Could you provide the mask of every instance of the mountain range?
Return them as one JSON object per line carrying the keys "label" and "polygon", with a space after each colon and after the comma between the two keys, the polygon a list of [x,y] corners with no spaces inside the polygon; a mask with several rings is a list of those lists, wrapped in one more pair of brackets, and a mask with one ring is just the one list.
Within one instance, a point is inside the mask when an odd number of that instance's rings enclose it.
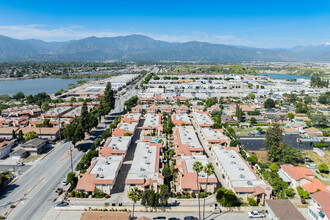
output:
{"label": "mountain range", "polygon": [[300,46],[289,49],[268,49],[245,47],[236,46],[193,41],[184,43],[172,43],[156,40],[143,35],[133,35],[113,37],[92,37],[64,42],[47,42],[33,39],[29,40],[20,40],[0,35],[0,61],[105,61],[110,60],[133,61],[189,61],[212,62],[235,62],[268,61],[330,61],[330,45],[309,46],[307,47]]}

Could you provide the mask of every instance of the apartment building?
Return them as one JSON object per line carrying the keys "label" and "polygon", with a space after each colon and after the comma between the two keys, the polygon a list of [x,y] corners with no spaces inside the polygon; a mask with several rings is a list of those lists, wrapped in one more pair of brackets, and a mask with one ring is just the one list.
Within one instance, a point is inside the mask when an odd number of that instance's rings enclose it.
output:
{"label": "apartment building", "polygon": [[126,135],[127,133],[131,135],[129,136],[133,136],[138,124],[137,122],[131,122],[129,123],[120,123],[116,126],[118,127],[114,129],[112,133],[112,136],[117,137]]}
{"label": "apartment building", "polygon": [[189,118],[188,114],[173,114],[171,117],[172,121],[175,125],[180,126],[184,124],[185,126],[192,125],[191,119]]}
{"label": "apartment building", "polygon": [[161,175],[160,168],[161,161],[160,152],[163,144],[159,143],[141,142],[137,144],[132,164],[125,181],[125,186],[127,191],[134,187],[137,187],[142,190],[149,189],[153,189],[157,192],[159,188],[164,182],[164,177]]}
{"label": "apartment building", "polygon": [[241,156],[241,155],[234,150],[227,150],[223,147],[213,147],[212,150],[216,158],[216,163],[218,164],[220,171],[224,176],[225,181],[228,183],[229,189],[233,190],[239,198],[242,198],[246,201],[248,197],[253,196],[258,203],[264,204],[265,200],[270,198],[272,191],[271,186],[267,184],[257,176],[254,172]]}
{"label": "apartment building", "polygon": [[201,128],[201,135],[202,139],[209,147],[212,146],[221,146],[228,147],[230,143],[230,138],[225,135],[223,129]]}
{"label": "apartment building", "polygon": [[174,182],[176,192],[181,192],[179,193],[185,192],[198,194],[201,189],[205,192],[207,184],[207,192],[211,192],[214,193],[216,189],[218,182],[217,178],[214,174],[210,175],[207,181],[207,175],[203,171],[198,174],[198,182],[197,179],[197,173],[193,169],[193,164],[198,161],[204,166],[208,163],[206,155],[196,155],[192,156],[182,156],[179,158],[177,160],[176,168],[179,170],[177,176],[175,184]]}
{"label": "apartment building", "polygon": [[145,116],[145,119],[143,124],[142,131],[144,135],[152,133],[155,133],[156,135],[160,135],[162,131],[163,127],[162,126],[162,118],[161,120],[162,115],[160,114],[151,114],[147,113]]}
{"label": "apartment building", "polygon": [[312,219],[317,220],[329,220],[330,218],[330,192],[324,192],[321,191],[311,194],[311,198],[309,202],[308,211],[309,214]]}
{"label": "apartment building", "polygon": [[200,143],[196,133],[193,127],[191,126],[180,126],[178,127],[174,127],[173,130],[173,138],[174,136],[173,144],[175,151],[178,156],[186,156],[195,155],[199,154],[199,155],[203,154],[204,150],[201,144]]}
{"label": "apartment building", "polygon": [[139,113],[130,113],[126,114],[122,119],[121,117],[121,122],[129,123],[134,122],[138,123],[141,117],[141,114]]}
{"label": "apartment building", "polygon": [[109,156],[107,157],[97,157],[93,159],[92,164],[89,168],[85,174],[80,174],[76,188],[77,191],[84,192],[89,194],[93,194],[96,188],[107,194],[110,194],[123,161],[124,156]]}
{"label": "apartment building", "polygon": [[125,156],[129,146],[130,146],[132,137],[130,136],[120,136],[118,137],[109,137],[106,141],[103,147],[100,147],[99,154],[100,157],[105,157],[117,155],[121,155]]}
{"label": "apartment building", "polygon": [[193,112],[192,114],[193,118],[198,130],[201,130],[203,128],[212,128],[213,123],[214,123],[213,121],[208,114],[209,113],[203,112]]}

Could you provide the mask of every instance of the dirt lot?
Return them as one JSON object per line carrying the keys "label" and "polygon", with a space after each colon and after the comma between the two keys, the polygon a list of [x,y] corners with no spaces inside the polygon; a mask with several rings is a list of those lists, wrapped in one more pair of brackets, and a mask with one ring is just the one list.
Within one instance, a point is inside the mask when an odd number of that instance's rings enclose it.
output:
{"label": "dirt lot", "polygon": [[248,152],[250,155],[254,153],[251,152],[253,152],[257,155],[258,159],[258,161],[262,163],[269,162],[267,158],[267,151],[263,150],[263,151],[254,150],[256,151],[248,151]]}

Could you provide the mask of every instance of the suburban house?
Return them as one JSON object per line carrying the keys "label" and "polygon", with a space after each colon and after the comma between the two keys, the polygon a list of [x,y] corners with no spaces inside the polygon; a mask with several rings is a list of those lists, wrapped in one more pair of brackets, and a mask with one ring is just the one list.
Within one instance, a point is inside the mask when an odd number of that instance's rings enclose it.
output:
{"label": "suburban house", "polygon": [[31,154],[39,154],[43,153],[44,150],[47,142],[47,140],[44,140],[39,138],[35,138],[35,139],[30,140],[21,145],[21,146],[23,149]]}
{"label": "suburban house", "polygon": [[286,199],[279,199],[277,200],[266,200],[266,202],[265,206],[272,220],[305,220],[305,218],[297,209],[291,202],[290,200]]}
{"label": "suburban house", "polygon": [[161,174],[160,169],[161,160],[160,155],[160,151],[162,147],[161,143],[141,142],[137,144],[132,164],[129,171],[125,181],[125,186],[127,191],[134,187],[137,187],[142,190],[149,189],[153,189],[157,192],[162,184],[164,183],[164,178]]}
{"label": "suburban house", "polygon": [[90,194],[93,194],[96,188],[107,194],[110,194],[123,161],[124,156],[109,156],[107,157],[98,157],[94,158],[91,165],[85,174],[80,174],[76,188],[76,190]]}
{"label": "suburban house", "polygon": [[284,179],[288,179],[291,187],[295,189],[299,186],[303,187],[306,190],[310,193],[314,193],[318,190],[329,192],[328,191],[325,185],[316,178],[314,178],[315,172],[305,167],[294,167],[294,166],[290,164],[288,165],[281,165],[279,172],[280,177],[284,175]]}
{"label": "suburban house", "polygon": [[4,141],[0,142],[0,159],[2,159],[8,155],[10,154],[11,150],[15,145],[15,142],[13,141]]}
{"label": "suburban house", "polygon": [[211,107],[207,108],[207,112],[210,113],[214,111],[219,111],[222,109],[217,105],[212,105]]}
{"label": "suburban house", "polygon": [[330,218],[330,192],[324,192],[320,191],[310,195],[311,199],[310,199],[308,208],[308,212],[311,217],[316,220],[329,220]]}
{"label": "suburban house", "polygon": [[[60,138],[60,128],[56,127],[48,128],[50,127],[24,127],[19,129],[20,130],[22,130],[23,134],[34,131],[38,136],[40,138],[51,140],[56,140]],[[17,134],[19,132],[18,130]]]}
{"label": "suburban house", "polygon": [[177,167],[178,171],[176,182],[174,183],[176,191],[182,193],[182,192],[198,194],[201,189],[205,190],[207,184],[207,192],[211,192],[214,193],[217,186],[218,181],[215,175],[213,174],[208,177],[208,181],[206,183],[207,175],[203,171],[198,174],[198,183],[197,180],[197,173],[193,169],[193,164],[197,161],[201,162],[204,167],[208,163],[206,155],[195,155],[193,156],[182,156],[177,159],[176,169]]}

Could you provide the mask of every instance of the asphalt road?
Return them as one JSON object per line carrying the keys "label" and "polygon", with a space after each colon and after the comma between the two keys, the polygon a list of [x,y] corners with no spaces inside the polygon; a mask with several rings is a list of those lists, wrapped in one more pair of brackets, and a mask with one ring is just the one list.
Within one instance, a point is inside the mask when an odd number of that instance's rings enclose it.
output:
{"label": "asphalt road", "polygon": [[[19,219],[30,220],[37,220],[42,219],[54,202],[56,198],[54,193],[57,187],[61,187],[62,180],[66,179],[66,174],[71,171],[70,158],[69,156],[62,160],[61,159],[68,151],[72,143],[65,143],[57,146],[54,151],[49,154],[46,158],[34,165],[27,171],[13,184],[8,187],[0,197],[0,215],[4,214],[12,204],[19,200],[39,179],[44,178],[12,211],[7,218],[15,220]],[[81,144],[80,148],[90,148],[95,138],[100,137],[103,132],[108,128],[108,126],[116,116],[122,112],[124,104],[124,102],[132,96],[136,95],[138,91],[134,89],[130,89],[122,96],[116,100],[116,105],[110,116],[106,117],[104,122],[97,127],[91,134],[88,140],[86,140]],[[76,151],[73,155],[74,168],[79,161],[84,152]]]}

